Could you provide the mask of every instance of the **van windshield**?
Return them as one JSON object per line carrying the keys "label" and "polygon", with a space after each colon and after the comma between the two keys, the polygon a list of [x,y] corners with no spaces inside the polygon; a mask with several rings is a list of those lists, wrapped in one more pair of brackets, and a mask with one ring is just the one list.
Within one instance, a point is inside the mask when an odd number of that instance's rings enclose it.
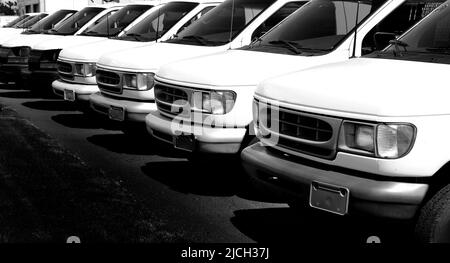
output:
{"label": "van windshield", "polygon": [[81,28],[97,15],[106,9],[105,8],[95,7],[87,7],[76,13],[63,23],[59,25],[53,29],[49,31],[49,33],[59,35],[73,35]]}
{"label": "van windshield", "polygon": [[227,0],[203,16],[185,29],[173,39],[166,42],[192,45],[213,46],[223,45],[230,42],[253,21],[256,17],[273,4],[277,0]]}
{"label": "van windshield", "polygon": [[290,16],[280,24],[246,48],[256,51],[260,51],[271,52],[277,49],[284,49],[286,53],[302,54],[304,51],[315,52],[324,52],[333,50],[339,43],[347,38],[354,30],[356,26],[386,2],[386,0],[358,1],[347,0],[343,1],[319,0],[312,0]]}
{"label": "van windshield", "polygon": [[41,21],[32,26],[29,30],[25,31],[24,34],[38,34],[51,29],[57,24],[62,21],[66,19],[75,13],[77,12],[73,10],[60,10],[47,17]]}
{"label": "van windshield", "polygon": [[[181,2],[171,2],[158,9],[154,11],[141,21],[128,30],[125,34],[117,38],[122,40],[143,41],[153,41],[165,34],[169,30],[179,21],[187,14],[195,8],[199,3]],[[158,36],[156,35],[158,30]]]}
{"label": "van windshield", "polygon": [[91,36],[106,37],[118,35],[123,29],[133,22],[137,18],[154,6],[148,5],[129,5],[124,7],[115,13],[104,19],[98,24],[91,28],[85,31],[80,35]]}
{"label": "van windshield", "polygon": [[13,27],[19,23],[21,22],[28,17],[28,15],[25,15],[21,16],[15,19],[4,26],[2,27],[6,28],[10,28]]}
{"label": "van windshield", "polygon": [[450,1],[447,1],[439,7],[421,22],[408,32],[401,36],[398,40],[394,40],[392,45],[385,50],[384,53],[397,53],[394,51],[399,51],[399,56],[410,53],[446,54],[450,55]]}
{"label": "van windshield", "polygon": [[49,15],[47,14],[40,14],[35,16],[21,24],[15,27],[18,28],[29,28],[34,25],[41,20],[47,16]]}

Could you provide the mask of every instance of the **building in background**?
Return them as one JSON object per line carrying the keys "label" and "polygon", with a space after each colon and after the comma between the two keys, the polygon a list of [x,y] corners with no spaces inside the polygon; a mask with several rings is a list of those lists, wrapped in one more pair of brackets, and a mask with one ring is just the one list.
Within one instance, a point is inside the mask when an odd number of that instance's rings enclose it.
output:
{"label": "building in background", "polygon": [[86,6],[91,5],[100,4],[110,2],[137,2],[132,0],[17,0],[17,4],[18,14],[21,14],[33,12],[44,12],[51,13],[61,9],[69,8],[80,9]]}

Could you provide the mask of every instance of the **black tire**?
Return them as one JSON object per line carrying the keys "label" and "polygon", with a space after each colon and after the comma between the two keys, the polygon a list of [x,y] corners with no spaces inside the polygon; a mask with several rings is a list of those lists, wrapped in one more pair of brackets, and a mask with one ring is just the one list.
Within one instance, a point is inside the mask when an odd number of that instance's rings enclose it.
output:
{"label": "black tire", "polygon": [[448,185],[439,191],[422,207],[416,224],[415,231],[416,237],[419,242],[428,243],[450,243],[450,185]]}

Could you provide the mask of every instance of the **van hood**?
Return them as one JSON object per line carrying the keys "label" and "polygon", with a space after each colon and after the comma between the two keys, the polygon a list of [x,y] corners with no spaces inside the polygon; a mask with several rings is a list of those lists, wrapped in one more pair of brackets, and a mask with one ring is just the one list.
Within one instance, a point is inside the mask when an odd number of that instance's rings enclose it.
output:
{"label": "van hood", "polygon": [[201,85],[222,86],[255,86],[263,80],[267,78],[321,64],[325,62],[330,62],[330,56],[301,56],[242,50],[228,50],[228,51],[180,61],[164,65],[160,69],[157,75],[162,78],[170,80]]}
{"label": "van hood", "polygon": [[[0,45],[1,45],[5,42],[20,35],[23,31],[23,30],[18,31],[16,28],[14,31],[10,30],[7,31],[5,30],[0,31]],[[5,27],[4,29],[6,29]],[[10,29],[9,27],[8,29]]]}
{"label": "van hood", "polygon": [[52,40],[58,37],[59,36],[44,34],[35,34],[27,35],[21,34],[14,38],[10,39],[4,43],[3,44],[4,47],[9,47],[28,46],[32,48],[36,45],[42,42]]}
{"label": "van hood", "polygon": [[327,65],[285,75],[267,80],[260,84],[256,91],[257,95],[286,103],[340,113],[369,115],[377,117],[405,117],[450,114],[450,109],[448,102],[449,87],[446,83],[450,65],[446,64],[429,63],[390,59],[361,58],[344,62]]}
{"label": "van hood", "polygon": [[158,70],[160,66],[168,63],[183,59],[191,58],[203,55],[215,53],[226,50],[228,48],[224,46],[214,47],[210,47],[189,45],[166,43],[157,43],[153,45],[141,47],[108,54],[101,57],[98,63],[100,67],[119,70],[139,72],[154,72]]}
{"label": "van hood", "polygon": [[119,51],[124,49],[128,49],[137,47],[150,45],[155,42],[145,42],[129,41],[121,40],[107,39],[101,41],[73,47],[64,49],[60,54],[59,58],[71,61],[90,62],[97,62],[102,55],[107,53]]}
{"label": "van hood", "polygon": [[106,38],[101,37],[81,36],[56,36],[58,37],[49,41],[41,42],[33,47],[33,49],[40,50],[48,50],[63,49],[73,47],[90,43],[99,42],[106,39]]}

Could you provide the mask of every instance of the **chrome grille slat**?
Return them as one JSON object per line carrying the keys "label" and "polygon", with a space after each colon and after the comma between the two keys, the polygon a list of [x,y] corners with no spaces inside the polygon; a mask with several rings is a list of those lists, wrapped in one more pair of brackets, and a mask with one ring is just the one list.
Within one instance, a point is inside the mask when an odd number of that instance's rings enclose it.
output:
{"label": "chrome grille slat", "polygon": [[[176,116],[183,112],[182,107],[189,105],[189,95],[186,91],[181,89],[181,87],[175,87],[171,86],[161,83],[157,83],[154,88],[155,92],[155,97],[157,106],[160,111],[164,113],[172,116]],[[183,101],[187,102],[182,105],[174,103],[177,101]]]}
{"label": "chrome grille slat", "polygon": [[339,128],[343,120],[331,117],[321,116],[309,113],[297,111],[264,103],[255,102],[259,103],[260,116],[267,116],[265,121],[260,120],[260,129],[266,134],[265,138],[275,144],[279,148],[323,158],[331,159],[335,156],[337,149],[337,144]]}
{"label": "chrome grille slat", "polygon": [[115,72],[110,71],[101,69],[98,69],[96,73],[96,78],[99,88],[102,92],[120,94],[123,92],[121,83],[122,75],[122,74]]}
{"label": "chrome grille slat", "polygon": [[64,73],[72,73],[73,71],[73,69],[72,64],[64,62],[59,61],[58,64],[58,71]]}
{"label": "chrome grille slat", "polygon": [[61,61],[58,61],[57,64],[57,68],[59,76],[62,80],[71,81],[73,81],[75,77],[74,74],[74,65],[70,63]]}

